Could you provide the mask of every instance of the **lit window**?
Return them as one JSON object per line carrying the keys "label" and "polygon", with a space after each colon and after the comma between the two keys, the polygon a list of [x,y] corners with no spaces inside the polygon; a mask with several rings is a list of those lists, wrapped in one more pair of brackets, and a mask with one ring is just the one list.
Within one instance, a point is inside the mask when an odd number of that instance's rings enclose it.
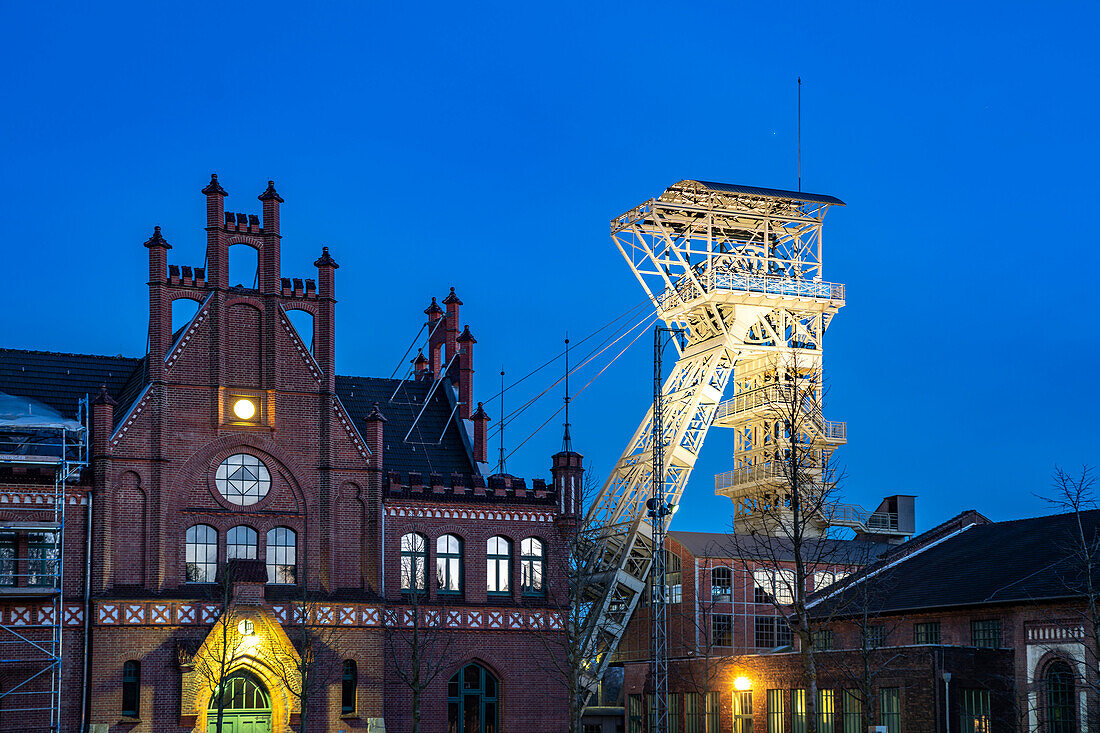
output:
{"label": "lit window", "polygon": [[487,590],[489,594],[509,595],[510,591],[511,563],[511,542],[506,538],[499,536],[494,536],[487,541]]}
{"label": "lit window", "polygon": [[185,578],[187,583],[210,583],[215,582],[216,576],[218,553],[218,543],[217,532],[213,527],[199,524],[188,528],[185,537]]}
{"label": "lit window", "polygon": [[813,573],[813,591],[816,592],[836,582],[834,573],[826,571],[821,571]]}
{"label": "lit window", "polygon": [[492,673],[477,664],[471,663],[454,674],[447,684],[448,730],[466,733],[496,733],[499,729],[499,702],[500,694],[498,681]]}
{"label": "lit window", "polygon": [[821,629],[813,632],[812,637],[812,648],[819,651],[831,650],[834,646],[834,638],[832,630],[828,629]]}
{"label": "lit window", "polygon": [[843,691],[843,733],[863,733],[862,722],[863,708],[861,694],[853,689],[847,689]]}
{"label": "lit window", "polygon": [[888,733],[900,733],[901,725],[901,718],[899,694],[899,688],[880,688],[880,724],[886,726]]}
{"label": "lit window", "polygon": [[292,529],[284,527],[278,527],[268,530],[266,544],[266,561],[268,577],[268,583],[292,585],[296,583],[296,533]]}
{"label": "lit window", "polygon": [[733,729],[734,733],[752,733],[752,719],[753,715],[752,702],[752,690],[746,691],[734,691],[732,696],[733,700],[733,712],[734,724]]}
{"label": "lit window", "polygon": [[817,733],[834,733],[835,727],[835,690],[827,689],[819,689],[817,692]]}
{"label": "lit window", "polygon": [[140,707],[140,663],[136,661],[126,661],[123,668],[122,703],[121,715],[134,718],[139,717]]}
{"label": "lit window", "polygon": [[226,541],[227,553],[227,559],[257,559],[258,534],[255,530],[243,525],[231,528],[228,532]]}
{"label": "lit window", "polygon": [[439,593],[444,594],[457,594],[462,592],[462,542],[456,535],[446,534],[437,538],[436,560],[437,578]]}
{"label": "lit window", "polygon": [[754,603],[775,603],[781,605],[788,605],[794,602],[793,594],[795,582],[795,575],[793,570],[785,569],[778,570],[758,569],[754,571]]}
{"label": "lit window", "polygon": [[666,598],[668,603],[678,603],[682,602],[682,562],[679,556],[669,551],[665,550],[665,574]]}
{"label": "lit window", "polygon": [[402,536],[400,544],[401,550],[401,571],[400,586],[403,591],[409,591],[413,589],[420,591],[426,590],[427,540],[423,535],[416,533],[409,533]]}
{"label": "lit window", "polygon": [[235,454],[224,460],[219,466],[216,473],[216,484],[220,493],[231,503],[244,506],[255,504],[266,496],[270,489],[271,482],[270,473],[264,464],[257,457],[247,454]]}
{"label": "lit window", "polygon": [[[963,689],[961,703],[962,733],[991,733],[991,698],[989,690]],[[1047,724],[1048,733],[1070,733],[1076,730],[1072,689],[1072,681],[1070,681],[1065,710],[1054,710],[1048,707]]]}
{"label": "lit window", "polygon": [[544,542],[536,538],[525,538],[521,543],[522,592],[526,595],[545,595],[545,573],[546,555]]}
{"label": "lit window", "polygon": [[769,689],[767,692],[767,711],[768,733],[785,733],[784,728],[784,704],[783,690],[779,689]]}
{"label": "lit window", "polygon": [[341,711],[342,715],[350,715],[355,713],[356,707],[357,675],[357,665],[355,661],[351,660],[345,660],[343,664],[342,684],[341,693]]}
{"label": "lit window", "polygon": [[806,733],[807,724],[806,703],[806,689],[791,689],[792,713],[792,727],[793,733]]}

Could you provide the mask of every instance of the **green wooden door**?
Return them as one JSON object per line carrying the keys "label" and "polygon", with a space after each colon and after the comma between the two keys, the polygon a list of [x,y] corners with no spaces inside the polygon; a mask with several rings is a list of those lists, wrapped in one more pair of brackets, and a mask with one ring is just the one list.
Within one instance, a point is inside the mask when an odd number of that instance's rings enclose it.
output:
{"label": "green wooden door", "polygon": [[[242,671],[233,674],[225,680],[221,733],[271,733],[271,713],[270,696],[260,680],[251,673]],[[217,693],[212,698],[208,713],[207,733],[217,733]]]}

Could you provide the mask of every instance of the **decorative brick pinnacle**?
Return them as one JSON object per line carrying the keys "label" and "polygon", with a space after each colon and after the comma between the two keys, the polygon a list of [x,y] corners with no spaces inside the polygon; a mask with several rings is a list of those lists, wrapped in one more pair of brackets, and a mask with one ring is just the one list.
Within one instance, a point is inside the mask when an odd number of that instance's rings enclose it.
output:
{"label": "decorative brick pinnacle", "polygon": [[436,314],[441,314],[445,311],[437,304],[435,297],[432,297],[431,303],[428,308],[424,310],[424,313],[429,315]]}
{"label": "decorative brick pinnacle", "polygon": [[113,407],[117,406],[117,401],[113,399],[107,391],[105,384],[101,384],[100,391],[93,401],[93,405],[97,405],[104,404]]}
{"label": "decorative brick pinnacle", "polygon": [[323,266],[331,267],[333,269],[338,269],[339,266],[334,259],[330,256],[329,251],[327,246],[323,246],[321,256],[314,262],[314,266],[319,268]]}
{"label": "decorative brick pinnacle", "polygon": [[171,249],[171,245],[165,240],[161,233],[161,226],[155,226],[153,236],[143,244],[149,248],[160,247],[164,249]]}
{"label": "decorative brick pinnacle", "polygon": [[462,343],[477,343],[476,339],[472,335],[469,329],[469,325],[465,325],[463,332],[457,337],[457,342]]}
{"label": "decorative brick pinnacle", "polygon": [[273,200],[279,203],[283,203],[284,199],[276,192],[273,180],[269,180],[267,189],[257,198],[262,201]]}
{"label": "decorative brick pinnacle", "polygon": [[423,354],[422,348],[418,350],[418,355],[413,359],[411,363],[415,364],[419,368],[423,364],[427,364],[429,360]]}
{"label": "decorative brick pinnacle", "polygon": [[201,193],[205,195],[211,195],[216,194],[224,197],[229,195],[218,182],[218,177],[216,173],[212,173],[210,183],[202,189]]}
{"label": "decorative brick pinnacle", "polygon": [[371,411],[365,418],[368,421],[382,422],[383,423],[388,421],[381,412],[377,402],[375,402]]}
{"label": "decorative brick pinnacle", "polygon": [[451,286],[449,295],[444,298],[443,303],[448,304],[454,303],[458,305],[463,305],[462,301],[458,297],[455,292],[455,288]]}
{"label": "decorative brick pinnacle", "polygon": [[478,406],[477,409],[470,419],[473,420],[481,420],[490,421],[491,419],[489,415],[484,411],[483,404],[482,402],[478,402]]}

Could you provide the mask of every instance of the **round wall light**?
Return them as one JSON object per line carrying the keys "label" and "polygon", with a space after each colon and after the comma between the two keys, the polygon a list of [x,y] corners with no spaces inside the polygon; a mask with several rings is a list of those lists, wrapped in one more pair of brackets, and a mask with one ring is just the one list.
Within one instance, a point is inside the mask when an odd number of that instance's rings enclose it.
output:
{"label": "round wall light", "polygon": [[255,632],[253,620],[243,619],[238,623],[238,632],[243,636],[250,636]]}
{"label": "round wall light", "polygon": [[743,676],[739,676],[734,681],[734,688],[739,691],[746,691],[751,689],[752,685],[751,680]]}
{"label": "round wall light", "polygon": [[233,411],[235,416],[241,420],[252,420],[256,413],[256,406],[255,402],[249,399],[242,398],[236,400],[233,405]]}

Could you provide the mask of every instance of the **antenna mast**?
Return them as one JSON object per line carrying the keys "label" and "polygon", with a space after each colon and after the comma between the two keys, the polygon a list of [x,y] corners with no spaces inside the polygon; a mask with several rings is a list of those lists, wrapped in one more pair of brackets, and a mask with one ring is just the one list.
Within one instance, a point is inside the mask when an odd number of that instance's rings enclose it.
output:
{"label": "antenna mast", "polygon": [[497,473],[505,473],[504,429],[505,428],[504,413],[504,390],[505,392],[504,382],[505,372],[503,366],[500,373],[501,379],[501,401],[500,410],[501,414],[500,421],[499,436],[500,440],[498,469]]}
{"label": "antenna mast", "polygon": [[572,452],[572,448],[570,431],[569,410],[570,399],[569,386],[569,375],[570,371],[569,364],[569,340],[567,336],[565,339],[565,375],[564,379],[565,383],[564,410],[564,426],[562,450],[565,452]]}
{"label": "antenna mast", "polygon": [[798,129],[798,162],[797,166],[798,188],[799,193],[802,189],[802,181],[801,130],[801,91],[802,83],[799,76],[797,80],[798,90],[798,102],[797,107]]}

